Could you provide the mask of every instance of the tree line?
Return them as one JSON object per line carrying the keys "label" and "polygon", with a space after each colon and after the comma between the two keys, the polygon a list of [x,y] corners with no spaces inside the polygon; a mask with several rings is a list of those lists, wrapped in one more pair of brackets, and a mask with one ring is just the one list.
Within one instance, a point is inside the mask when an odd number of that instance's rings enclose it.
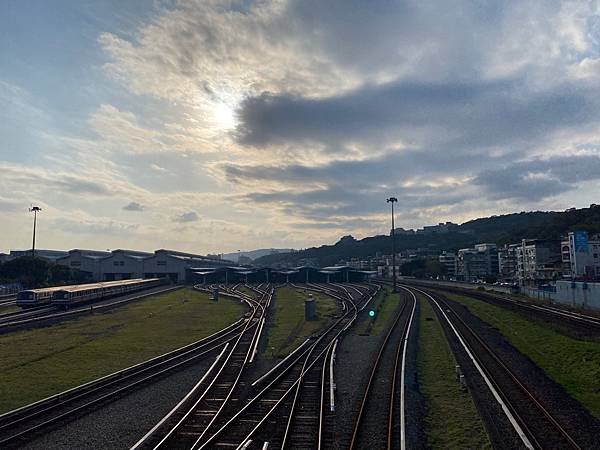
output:
{"label": "tree line", "polygon": [[6,262],[0,265],[0,283],[19,283],[26,289],[77,283],[86,281],[86,276],[85,272],[57,264],[38,257],[28,256],[23,256]]}

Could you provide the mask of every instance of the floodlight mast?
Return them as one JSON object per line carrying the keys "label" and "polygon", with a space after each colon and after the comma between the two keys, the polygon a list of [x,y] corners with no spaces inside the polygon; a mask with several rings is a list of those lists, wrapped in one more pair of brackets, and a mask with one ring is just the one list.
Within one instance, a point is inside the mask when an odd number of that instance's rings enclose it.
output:
{"label": "floodlight mast", "polygon": [[397,292],[396,279],[396,268],[395,255],[396,257],[395,248],[395,236],[394,213],[394,203],[399,201],[396,197],[391,197],[386,200],[387,203],[391,203],[391,227],[392,249],[392,261],[393,283],[393,292],[395,293]]}
{"label": "floodlight mast", "polygon": [[36,206],[32,206],[29,208],[29,212],[33,212],[34,214],[33,234],[32,247],[32,256],[35,257],[35,247],[36,231],[37,213],[41,211],[42,210],[40,207]]}

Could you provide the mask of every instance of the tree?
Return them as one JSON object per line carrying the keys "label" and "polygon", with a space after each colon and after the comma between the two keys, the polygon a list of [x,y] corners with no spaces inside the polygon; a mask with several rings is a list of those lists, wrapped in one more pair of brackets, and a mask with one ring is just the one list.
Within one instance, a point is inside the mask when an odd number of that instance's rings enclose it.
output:
{"label": "tree", "polygon": [[70,268],[66,266],[55,264],[49,265],[48,278],[48,282],[52,285],[56,285],[67,284],[73,280],[73,275]]}
{"label": "tree", "polygon": [[437,260],[435,259],[426,259],[422,258],[420,259],[416,259],[403,264],[400,269],[403,275],[414,276],[418,278],[444,276],[446,273],[446,267]]}
{"label": "tree", "polygon": [[5,262],[0,269],[0,278],[5,281],[12,282],[19,282],[28,288],[36,287],[46,283],[48,276],[49,263],[43,259],[31,256],[24,256]]}

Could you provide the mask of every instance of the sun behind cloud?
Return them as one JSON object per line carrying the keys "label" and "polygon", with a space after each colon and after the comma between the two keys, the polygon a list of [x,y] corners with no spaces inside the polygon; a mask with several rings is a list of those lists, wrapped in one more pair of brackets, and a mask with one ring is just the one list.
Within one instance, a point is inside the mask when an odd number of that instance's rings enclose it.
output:
{"label": "sun behind cloud", "polygon": [[222,131],[228,131],[234,129],[238,124],[237,117],[235,111],[233,107],[224,102],[216,104],[213,110],[214,119],[218,127]]}

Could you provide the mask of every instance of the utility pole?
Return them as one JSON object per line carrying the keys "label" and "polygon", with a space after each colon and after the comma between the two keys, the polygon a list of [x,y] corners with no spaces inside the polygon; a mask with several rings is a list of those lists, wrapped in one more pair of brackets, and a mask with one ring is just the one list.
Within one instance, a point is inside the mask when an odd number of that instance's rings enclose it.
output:
{"label": "utility pole", "polygon": [[395,249],[395,236],[394,213],[394,203],[398,201],[396,197],[391,197],[386,200],[387,203],[391,203],[391,227],[392,249],[392,255],[393,277],[393,293],[397,292],[396,281],[396,263],[395,258],[396,260]]}
{"label": "utility pole", "polygon": [[42,210],[40,207],[36,206],[32,206],[29,208],[29,212],[33,212],[34,214],[33,234],[32,249],[32,255],[34,258],[35,254],[35,247],[36,231],[37,213],[41,211]]}

